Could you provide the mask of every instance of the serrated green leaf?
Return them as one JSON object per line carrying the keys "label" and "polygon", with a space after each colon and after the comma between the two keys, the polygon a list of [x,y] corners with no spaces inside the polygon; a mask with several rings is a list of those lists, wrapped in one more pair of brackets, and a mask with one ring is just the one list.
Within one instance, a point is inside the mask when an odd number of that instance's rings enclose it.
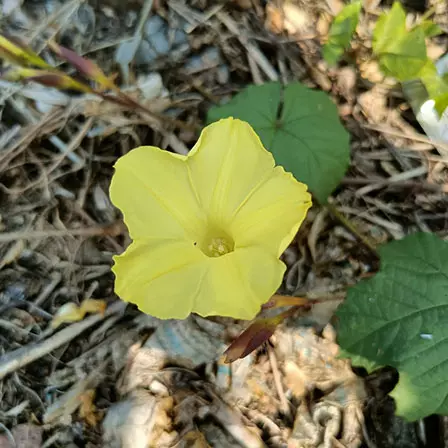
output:
{"label": "serrated green leaf", "polygon": [[433,234],[418,233],[387,244],[379,249],[381,260],[381,270],[372,278],[361,282],[349,290],[346,300],[337,311],[339,322],[338,339],[342,349],[362,362],[363,357],[380,365],[389,365],[398,369],[400,379],[392,394],[396,400],[398,414],[409,420],[415,420],[434,413],[448,414],[448,244]]}
{"label": "serrated green leaf", "polygon": [[394,77],[400,81],[414,80],[417,74],[427,62],[425,35],[423,27],[419,26],[409,31],[406,30],[406,15],[400,3],[395,2],[389,13],[383,14],[378,20],[373,33],[373,40],[372,45],[374,53],[378,58],[381,69],[386,75]]}
{"label": "serrated green leaf", "polygon": [[439,35],[443,33],[443,31],[439,25],[430,20],[425,20],[416,26],[423,28],[422,29],[424,33],[427,38],[433,37]]}
{"label": "serrated green leaf", "polygon": [[330,28],[327,42],[323,47],[323,56],[329,65],[335,65],[349,45],[357,26],[362,5],[362,1],[356,1],[345,6],[335,18]]}
{"label": "serrated green leaf", "polygon": [[[349,135],[340,122],[336,107],[325,93],[310,89],[298,82],[287,85],[283,90],[279,83],[274,82],[258,86],[250,86],[236,96],[227,105],[211,108],[208,113],[207,122],[211,122],[230,116],[244,120],[251,124],[260,137],[265,147],[272,152],[277,164],[281,165],[299,180],[307,184],[320,202],[325,203],[328,197],[341,180],[349,164]],[[282,113],[278,117],[279,107]]]}
{"label": "serrated green leaf", "polygon": [[421,28],[416,28],[401,38],[396,38],[389,46],[386,52],[378,54],[379,63],[382,70],[386,75],[394,77],[401,82],[409,80],[415,79],[418,73],[425,64],[428,59],[426,53],[425,35]]}
{"label": "serrated green leaf", "polygon": [[373,34],[372,46],[374,53],[379,54],[387,52],[388,49],[391,43],[394,39],[403,37],[406,33],[406,15],[403,8],[399,2],[395,2],[389,12],[381,15],[377,21]]}

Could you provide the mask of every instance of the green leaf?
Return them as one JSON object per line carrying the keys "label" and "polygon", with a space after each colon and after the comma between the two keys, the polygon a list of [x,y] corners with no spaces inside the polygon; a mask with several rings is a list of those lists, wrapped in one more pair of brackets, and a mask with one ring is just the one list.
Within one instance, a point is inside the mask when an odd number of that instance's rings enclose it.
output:
{"label": "green leaf", "polygon": [[374,360],[371,360],[359,355],[355,355],[340,348],[338,355],[338,358],[350,358],[353,366],[362,366],[367,372],[369,374],[382,367],[384,367],[383,365],[379,364]]}
{"label": "green leaf", "polygon": [[349,135],[340,122],[336,107],[325,93],[310,89],[297,82],[288,85],[283,89],[279,83],[274,82],[258,86],[250,86],[235,96],[227,105],[211,108],[208,113],[207,122],[211,122],[230,116],[244,120],[250,123],[260,137],[265,147],[272,152],[277,164],[281,165],[299,180],[307,184],[320,202],[325,203],[328,197],[339,183],[348,166],[350,153],[349,144]]}
{"label": "green leaf", "polygon": [[435,101],[435,108],[439,115],[442,115],[448,106],[448,78],[439,74],[435,65],[431,60],[429,60],[418,74],[418,76],[423,83],[428,93],[429,97]]}
{"label": "green leaf", "polygon": [[394,38],[391,42],[386,52],[378,54],[379,58],[379,63],[382,70],[386,75],[394,77],[400,81],[414,80],[417,74],[425,64],[427,60],[425,38],[423,30],[417,27],[401,38]]}
{"label": "green leaf", "polygon": [[403,37],[406,33],[406,15],[403,8],[399,2],[395,2],[389,12],[381,15],[377,21],[373,34],[372,46],[374,53],[379,54],[387,52],[392,40]]}
{"label": "green leaf", "polygon": [[443,33],[443,31],[439,25],[430,20],[425,20],[416,26],[423,28],[422,29],[424,33],[427,38],[433,37],[439,35]]}
{"label": "green leaf", "polygon": [[401,240],[389,243],[380,248],[381,270],[372,278],[361,282],[349,290],[346,300],[337,311],[339,319],[339,343],[344,351],[354,357],[363,365],[363,358],[378,365],[390,365],[399,370],[399,381],[392,394],[396,401],[398,414],[409,420],[415,420],[434,413],[448,415],[448,243],[430,233],[416,233]]}
{"label": "green leaf", "polygon": [[345,48],[337,44],[336,44],[329,41],[323,45],[322,50],[322,54],[325,61],[331,66],[336,65],[344,53],[345,52]]}
{"label": "green leaf", "polygon": [[448,107],[448,92],[445,93],[441,94],[433,98],[435,102],[435,106],[434,106],[440,117],[443,114]]}
{"label": "green leaf", "polygon": [[335,65],[349,45],[357,26],[362,5],[362,1],[356,1],[345,6],[342,10],[335,18],[330,28],[327,42],[323,47],[323,56],[329,65]]}
{"label": "green leaf", "polygon": [[382,15],[378,20],[374,30],[372,46],[374,52],[378,58],[381,69],[386,75],[395,77],[398,81],[404,81],[415,79],[417,74],[427,62],[426,46],[424,29],[420,26],[408,31],[406,29],[406,18],[405,13],[400,3],[395,2],[389,13]]}

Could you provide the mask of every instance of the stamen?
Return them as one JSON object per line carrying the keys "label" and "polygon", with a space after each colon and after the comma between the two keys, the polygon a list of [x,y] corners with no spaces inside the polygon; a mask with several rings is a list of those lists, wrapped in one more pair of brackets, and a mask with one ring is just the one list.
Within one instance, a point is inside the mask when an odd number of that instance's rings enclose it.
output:
{"label": "stamen", "polygon": [[233,251],[233,248],[230,241],[227,241],[225,238],[219,237],[215,238],[212,238],[211,243],[207,246],[208,252],[207,256],[208,255],[212,257],[219,257]]}
{"label": "stamen", "polygon": [[211,257],[219,257],[229,253],[234,250],[234,242],[232,238],[224,236],[214,237],[216,236],[208,236],[199,247],[206,256]]}

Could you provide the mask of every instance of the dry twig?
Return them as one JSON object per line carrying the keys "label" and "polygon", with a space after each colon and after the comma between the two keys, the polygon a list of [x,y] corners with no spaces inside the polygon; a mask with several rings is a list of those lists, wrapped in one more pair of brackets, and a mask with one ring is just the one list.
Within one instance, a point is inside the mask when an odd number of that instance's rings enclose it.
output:
{"label": "dry twig", "polygon": [[0,380],[9,374],[25,366],[50,353],[59,347],[69,342],[86,330],[110,316],[118,313],[123,313],[127,305],[125,302],[117,301],[110,306],[103,315],[99,314],[90,316],[80,322],[75,323],[54,334],[54,335],[43,341],[25,346],[11,352],[7,353],[0,358]]}

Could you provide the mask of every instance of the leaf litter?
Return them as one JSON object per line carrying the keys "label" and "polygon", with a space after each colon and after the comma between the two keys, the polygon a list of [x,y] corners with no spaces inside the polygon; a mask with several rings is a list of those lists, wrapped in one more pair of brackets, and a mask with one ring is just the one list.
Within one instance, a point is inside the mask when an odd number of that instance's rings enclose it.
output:
{"label": "leaf litter", "polygon": [[[372,275],[379,267],[367,248],[358,242],[360,234],[376,245],[421,229],[446,238],[447,158],[423,134],[400,91],[370,65],[353,74],[345,67],[327,67],[319,53],[333,16],[342,9],[342,2],[289,3],[287,7],[239,2],[223,6],[200,0],[188,4],[173,0],[169,2],[143,2],[152,7],[147,19],[160,16],[160,36],[143,32],[143,40],[155,51],[150,60],[140,57],[129,65],[127,94],[158,115],[170,117],[160,124],[141,114],[88,94],[72,94],[31,83],[24,87],[11,82],[1,81],[0,160],[0,346],[2,399],[0,406],[1,447],[26,438],[37,446],[146,446],[151,439],[154,446],[313,446],[418,446],[424,438],[420,429],[397,418],[387,396],[392,371],[355,375],[346,360],[337,360],[332,315],[348,286]],[[329,300],[289,319],[262,349],[232,364],[224,364],[221,354],[247,324],[226,319],[203,320],[194,316],[183,322],[160,322],[116,301],[110,269],[112,255],[121,252],[129,241],[119,217],[106,197],[114,160],[139,144],[154,144],[185,155],[212,104],[224,103],[248,84],[280,80],[285,83],[296,80],[329,93],[351,138],[351,166],[329,202],[349,219],[359,234],[353,233],[344,221],[316,205],[283,258],[288,268],[280,293]],[[96,5],[75,1],[64,3],[48,0],[46,9],[29,2],[6,2],[1,30],[21,38],[53,65],[48,45],[53,40],[94,61],[107,76],[117,72],[116,49],[135,36],[144,9],[139,1],[125,6],[113,0]],[[79,307],[85,299],[104,300],[107,310],[52,329],[52,322],[64,306]],[[347,53],[362,64],[370,43],[367,31],[380,11],[379,2],[369,2],[371,14],[360,17],[358,37]],[[432,19],[446,31],[448,14],[444,2],[430,2],[434,12]],[[446,46],[446,34],[432,39],[435,54]],[[432,331],[419,332],[422,343],[431,342]],[[184,122],[186,128],[174,129],[172,119]],[[169,39],[170,51],[163,51],[164,39]],[[414,18],[420,13],[408,8],[406,13]],[[426,437],[426,446],[437,446]],[[68,65],[60,66],[75,75]]]}

